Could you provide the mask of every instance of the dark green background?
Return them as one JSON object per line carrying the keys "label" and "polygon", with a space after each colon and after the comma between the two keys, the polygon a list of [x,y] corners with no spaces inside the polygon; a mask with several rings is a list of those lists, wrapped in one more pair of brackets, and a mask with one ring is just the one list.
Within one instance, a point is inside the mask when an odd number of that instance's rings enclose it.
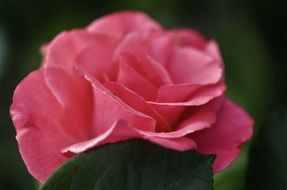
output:
{"label": "dark green background", "polygon": [[[226,65],[226,78],[228,86],[227,95],[248,110],[251,115],[255,118],[257,125],[256,131],[261,131],[260,127],[272,110],[286,106],[287,72],[286,54],[287,34],[285,27],[287,20],[287,1],[281,0],[264,1],[260,0],[180,0],[175,1],[159,0],[101,0],[87,1],[65,0],[52,0],[48,1],[40,0],[0,0],[0,190],[30,190],[35,187],[35,183],[27,171],[19,155],[15,139],[15,132],[9,117],[9,108],[13,91],[15,87],[24,76],[39,66],[41,59],[39,52],[39,47],[53,38],[59,31],[85,26],[99,16],[115,11],[124,10],[141,10],[146,12],[168,28],[177,27],[192,27],[197,29],[209,38],[214,38],[219,42]],[[250,184],[258,182],[259,171],[253,161],[263,156],[268,160],[270,154],[262,154],[263,149],[257,152],[258,146],[252,146],[252,161],[247,171],[249,156],[249,144],[244,149],[242,155],[233,166],[215,177],[215,190],[239,190],[247,188],[254,189]],[[271,172],[266,171],[266,176],[272,176]],[[287,171],[287,166],[279,169]],[[260,173],[265,172],[264,168]]]}

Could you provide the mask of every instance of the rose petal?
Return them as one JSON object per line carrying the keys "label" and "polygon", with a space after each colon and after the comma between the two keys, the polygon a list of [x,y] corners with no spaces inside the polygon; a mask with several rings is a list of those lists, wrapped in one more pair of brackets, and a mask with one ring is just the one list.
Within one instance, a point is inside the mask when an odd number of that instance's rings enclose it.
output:
{"label": "rose petal", "polygon": [[176,150],[181,151],[190,150],[196,148],[196,145],[193,140],[190,139],[185,137],[175,138],[171,139],[161,138],[143,135],[139,129],[138,131],[135,127],[128,125],[130,124],[122,120],[118,120],[120,121],[117,121],[109,128],[103,133],[99,136],[92,139],[88,141],[83,142],[72,145],[62,150],[62,153],[69,156],[75,154],[81,153],[82,152],[87,151],[100,145],[109,143],[113,143],[129,139],[141,138],[160,145],[167,148]]}
{"label": "rose petal", "polygon": [[138,111],[150,116],[156,120],[156,126],[155,131],[157,132],[170,131],[171,129],[169,125],[165,119],[152,108],[143,98],[138,95],[121,84],[113,82],[105,82],[104,86],[128,105]]}
{"label": "rose petal", "polygon": [[170,117],[165,117],[170,123],[174,131],[155,134],[153,134],[146,132],[149,136],[154,136],[168,138],[173,138],[178,137],[185,136],[199,130],[210,127],[215,121],[217,112],[222,101],[221,97],[213,100],[204,105],[200,106],[192,106],[188,107],[180,106],[175,106],[161,105],[161,107],[158,105],[153,105],[158,112],[164,116],[168,116]]}
{"label": "rose petal", "polygon": [[63,130],[74,138],[78,140],[82,139],[87,139],[93,136],[92,123],[92,116],[93,108],[90,102],[94,101],[93,100],[92,91],[89,83],[81,76],[75,71],[72,76],[68,75],[65,71],[55,68],[44,68],[43,72],[45,79],[46,84],[48,89],[62,106],[62,116],[61,121]]}
{"label": "rose petal", "polygon": [[175,41],[177,45],[189,47],[195,47],[201,49],[205,47],[206,42],[203,36],[198,32],[194,30],[185,28],[184,29],[180,29],[174,30],[176,41]]}
{"label": "rose petal", "polygon": [[178,118],[183,112],[186,107],[191,106],[199,106],[205,104],[214,99],[221,96],[224,92],[225,88],[224,84],[218,83],[220,84],[202,86],[204,85],[191,85],[187,84],[179,85],[171,85],[163,86],[159,91],[158,102],[148,101],[149,104],[159,113],[172,125],[173,125]]}
{"label": "rose petal", "polygon": [[94,127],[94,132],[96,135],[100,135],[113,125],[116,121],[121,120],[125,120],[131,125],[138,129],[146,131],[155,131],[155,120],[151,117],[140,112],[139,112],[126,104],[119,98],[117,97],[109,91],[93,77],[87,74],[84,74],[85,78],[90,82],[92,86],[94,99],[93,103],[94,113],[93,111]]}
{"label": "rose petal", "polygon": [[116,58],[126,53],[130,54],[139,59],[145,58],[150,56],[158,65],[160,67],[164,68],[168,61],[170,57],[172,50],[174,41],[174,37],[173,33],[169,32],[160,31],[157,31],[153,32],[144,33],[140,32],[134,32],[127,35],[123,38],[120,44],[115,53],[115,58]]}
{"label": "rose petal", "polygon": [[77,154],[91,149],[103,144],[110,143],[115,143],[115,142],[124,140],[129,139],[138,138],[138,134],[131,128],[126,126],[129,124],[123,120],[118,120],[120,121],[115,121],[112,126],[108,127],[105,131],[96,137],[86,141],[74,144],[65,148],[61,152],[66,155],[71,156],[71,154]]}
{"label": "rose petal", "polygon": [[152,35],[148,40],[149,46],[149,50],[148,54],[157,62],[164,66],[169,62],[174,43],[175,38],[173,33],[171,32],[160,32],[162,33],[157,33]]}
{"label": "rose petal", "polygon": [[169,74],[165,68],[160,64],[148,56],[145,61],[146,62],[141,62],[140,61],[142,70],[141,73],[154,84],[159,87],[160,86],[164,85],[173,84],[173,82]]}
{"label": "rose petal", "polygon": [[[162,58],[156,57],[155,53],[159,54],[162,48],[155,48],[151,49],[151,41],[155,41],[159,38],[165,34],[158,33],[154,33],[144,36],[140,33],[133,33],[126,36],[119,45],[114,55],[114,60],[118,60],[123,57],[128,60],[130,60],[129,62],[139,74],[140,74],[157,86],[160,86],[166,84],[171,84],[173,83],[165,67],[153,58],[153,56],[159,59],[164,59]],[[169,52],[164,52],[167,53]],[[162,55],[157,55],[160,56]]]}
{"label": "rose petal", "polygon": [[[105,64],[109,61],[105,57],[112,58],[111,52],[117,43],[118,39],[102,34],[91,34],[83,30],[72,30],[74,31],[60,33],[46,48],[46,55],[44,59],[44,67],[55,67],[60,68],[64,70],[69,73],[72,73],[76,58],[81,51],[86,48],[92,46],[94,50],[96,45],[98,47],[95,53],[96,57],[92,56],[103,68],[103,64]],[[101,55],[99,52],[99,47],[101,47],[103,51]]]}
{"label": "rose petal", "polygon": [[175,48],[169,65],[167,65],[167,69],[169,72],[173,81],[176,83],[202,84],[213,84],[217,82],[221,79],[223,74],[223,70],[217,59],[214,58],[208,54],[204,52],[194,48],[184,48]]}
{"label": "rose petal", "polygon": [[42,69],[33,72],[24,79],[16,88],[13,98],[13,103],[11,107],[11,116],[17,132],[17,136],[16,137],[22,157],[30,173],[38,180],[43,181],[66,159],[59,151],[70,144],[75,143],[72,137],[67,134],[62,127],[60,115],[62,115],[63,109],[60,103],[55,98],[47,87]]}
{"label": "rose petal", "polygon": [[220,62],[223,68],[223,60],[221,55],[220,52],[217,42],[213,40],[208,41],[205,45],[205,51],[215,58],[219,61],[219,64]]}
{"label": "rose petal", "polygon": [[155,100],[155,99],[157,95],[157,87],[143,76],[138,73],[133,67],[134,64],[137,64],[132,62],[136,61],[127,56],[122,56],[120,60],[119,67],[119,71],[118,76],[116,82],[120,83],[132,90],[141,96],[146,100]]}
{"label": "rose petal", "polygon": [[154,30],[158,30],[161,28],[159,24],[150,18],[150,17],[143,13],[135,12],[130,12],[126,11],[128,12],[123,12],[111,14],[107,16],[102,17],[96,20],[91,24],[89,25],[87,29],[89,32],[106,34],[114,36],[121,37],[128,33],[133,32],[141,32]]}
{"label": "rose petal", "polygon": [[253,129],[252,128],[254,122],[250,116],[241,108],[231,101],[225,98],[218,114],[216,123],[212,127],[193,133],[190,137],[197,143],[198,147],[197,151],[203,154],[216,154],[217,156],[213,166],[215,172],[221,171],[226,167],[230,165],[238,156],[240,152],[239,146],[243,143],[247,141],[251,137]]}
{"label": "rose petal", "polygon": [[145,55],[146,56],[136,56],[137,52],[133,52],[133,54],[126,53],[122,54],[121,53],[120,61],[125,60],[126,63],[133,68],[136,72],[158,88],[159,87],[163,85],[173,84],[173,83],[166,69],[160,64],[154,60],[149,56]]}
{"label": "rose petal", "polygon": [[161,87],[160,88],[158,94],[157,100],[157,104],[174,105],[179,105],[192,106],[201,105],[206,103],[214,98],[220,96],[224,93],[225,89],[225,87],[224,83],[217,83],[219,84],[207,85],[195,85],[191,84],[171,85],[165,85]]}
{"label": "rose petal", "polygon": [[106,38],[105,40],[105,35],[102,39],[97,42],[96,42],[92,45],[89,46],[80,52],[79,51],[79,55],[75,58],[75,62],[77,65],[77,67],[79,67],[98,79],[100,81],[104,81],[107,76],[110,80],[115,80],[117,75],[118,65],[114,62],[112,58],[115,50],[118,44],[118,41],[113,39],[114,38]]}
{"label": "rose petal", "polygon": [[173,126],[185,109],[187,107],[183,105],[173,105],[161,103],[154,102],[148,101],[148,104],[152,106],[162,117],[166,119],[171,126]]}

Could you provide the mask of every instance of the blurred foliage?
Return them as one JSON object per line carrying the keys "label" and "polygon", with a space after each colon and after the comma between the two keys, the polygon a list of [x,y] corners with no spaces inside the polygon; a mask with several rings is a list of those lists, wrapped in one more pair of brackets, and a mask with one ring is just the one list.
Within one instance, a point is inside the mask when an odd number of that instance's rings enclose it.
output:
{"label": "blurred foliage", "polygon": [[6,46],[7,44],[5,40],[6,40],[4,32],[3,32],[1,27],[2,27],[0,22],[0,78],[1,80],[1,76],[4,71],[4,68],[5,58],[7,54],[7,48]]}
{"label": "blurred foliage", "polygon": [[271,114],[271,115],[266,122],[261,128],[251,148],[250,156],[250,160],[247,178],[247,190],[267,190],[271,189],[282,190],[286,190],[287,188],[287,127],[287,107],[278,110]]}
{"label": "blurred foliage", "polygon": [[[226,65],[226,78],[228,86],[227,95],[247,109],[259,124],[263,122],[270,111],[286,103],[287,98],[287,83],[286,76],[287,66],[285,57],[287,34],[282,26],[287,20],[287,1],[283,0],[262,1],[258,0],[204,0],[200,1],[192,0],[171,1],[159,0],[119,0],[115,1],[109,0],[80,1],[72,0],[52,0],[48,1],[40,0],[0,0],[0,141],[0,190],[32,190],[35,185],[33,179],[27,172],[18,152],[16,142],[14,138],[15,132],[9,117],[9,108],[13,91],[19,81],[26,75],[40,65],[41,59],[39,52],[39,47],[50,40],[60,31],[72,28],[85,26],[97,17],[114,11],[125,10],[141,10],[146,12],[168,28],[175,27],[191,27],[195,28],[210,38],[214,38],[219,42]],[[215,190],[221,190],[245,190],[246,168],[248,161],[249,146],[245,146],[243,153],[233,166],[221,173],[215,176]],[[251,160],[248,181],[256,180],[259,175],[256,171],[252,170],[253,164],[257,162]],[[256,158],[256,145],[252,148],[252,158]],[[259,170],[261,175],[265,173],[264,166]],[[266,159],[272,159],[271,155],[265,154]],[[265,130],[257,126],[256,131]],[[273,175],[271,170],[266,176]],[[273,133],[267,133],[270,137]],[[260,138],[259,134],[256,138]]]}

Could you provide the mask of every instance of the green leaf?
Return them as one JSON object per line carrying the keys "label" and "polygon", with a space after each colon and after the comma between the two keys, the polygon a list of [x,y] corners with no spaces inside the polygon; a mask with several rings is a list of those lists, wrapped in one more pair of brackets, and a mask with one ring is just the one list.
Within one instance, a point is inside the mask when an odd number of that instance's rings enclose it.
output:
{"label": "green leaf", "polygon": [[209,190],[213,189],[213,181],[212,164],[214,160],[215,156],[206,156],[200,155],[193,151],[179,152],[163,148],[157,145],[152,144],[142,140],[132,140],[119,143],[106,145],[87,153],[82,153],[69,160],[58,169],[48,180],[41,190],[190,190]]}
{"label": "green leaf", "polygon": [[255,140],[252,145],[250,152],[250,158],[248,171],[247,176],[247,189],[254,190],[258,189],[263,190],[268,190],[272,189],[277,190],[287,190],[287,109],[282,109],[273,113],[265,124],[259,128],[258,134]]}

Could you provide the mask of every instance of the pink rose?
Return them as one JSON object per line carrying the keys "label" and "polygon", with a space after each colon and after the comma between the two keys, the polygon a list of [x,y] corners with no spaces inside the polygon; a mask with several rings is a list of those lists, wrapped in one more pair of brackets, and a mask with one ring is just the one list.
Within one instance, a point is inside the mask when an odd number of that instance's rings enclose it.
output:
{"label": "pink rose", "polygon": [[106,16],[96,20],[86,28],[63,32],[57,36],[54,40],[43,48],[44,60],[41,67],[27,76],[18,86],[15,91],[11,108],[11,116],[17,131],[17,139],[21,154],[30,173],[40,181],[46,180],[49,175],[66,160],[73,155],[92,149],[103,144],[138,138],[144,139],[167,148],[183,151],[193,149],[203,154],[217,154],[213,167],[215,172],[219,171],[230,165],[239,154],[239,146],[251,137],[253,120],[245,111],[224,96],[225,87],[223,62],[216,41],[207,40],[194,30],[186,29],[166,31],[156,22],[143,13],[135,12],[121,12]]}

